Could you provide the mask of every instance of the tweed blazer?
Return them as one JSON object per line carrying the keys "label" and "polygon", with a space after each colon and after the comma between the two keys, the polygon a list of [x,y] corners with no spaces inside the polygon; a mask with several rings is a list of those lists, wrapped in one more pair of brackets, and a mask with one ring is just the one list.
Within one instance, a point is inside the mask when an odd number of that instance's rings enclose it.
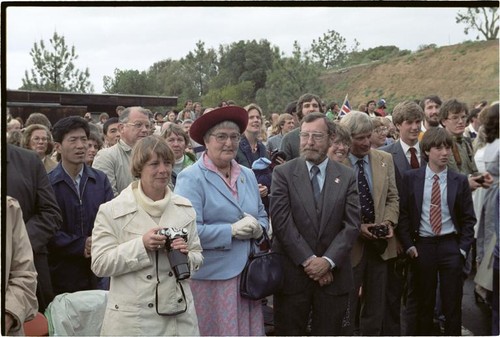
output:
{"label": "tweed blazer", "polygon": [[[397,224],[399,215],[399,198],[395,178],[395,172],[393,160],[391,155],[383,151],[371,149],[369,155],[373,187],[371,192],[374,203],[375,211],[375,223],[380,223],[387,220],[391,221],[393,224]],[[359,236],[352,251],[352,261],[354,267],[361,261],[364,248],[364,240]],[[382,259],[387,260],[397,256],[396,239],[394,235],[391,239],[388,239],[388,245],[385,251],[381,256]],[[348,158],[343,162],[351,168],[352,166]]]}

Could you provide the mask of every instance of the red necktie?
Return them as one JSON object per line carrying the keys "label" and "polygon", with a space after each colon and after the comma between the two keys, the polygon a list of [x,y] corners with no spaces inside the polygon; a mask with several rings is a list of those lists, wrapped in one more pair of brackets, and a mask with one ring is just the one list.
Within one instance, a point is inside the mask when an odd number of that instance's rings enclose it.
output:
{"label": "red necktie", "polygon": [[438,175],[434,175],[433,179],[434,179],[432,186],[431,202],[430,207],[430,222],[432,230],[436,235],[440,235],[442,225],[441,208],[441,196],[439,183],[439,179]]}
{"label": "red necktie", "polygon": [[414,147],[410,147],[409,150],[411,155],[410,158],[410,164],[413,169],[419,168],[419,162],[416,155],[416,150]]}

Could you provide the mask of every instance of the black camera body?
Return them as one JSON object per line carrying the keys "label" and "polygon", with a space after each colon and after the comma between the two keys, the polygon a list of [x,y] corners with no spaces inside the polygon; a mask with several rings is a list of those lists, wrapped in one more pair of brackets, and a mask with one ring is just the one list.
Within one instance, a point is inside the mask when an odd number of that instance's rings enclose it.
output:
{"label": "black camera body", "polygon": [[[483,184],[485,180],[485,178],[483,174],[484,173],[482,173],[477,172],[472,174],[473,177],[477,179],[474,180],[479,184]],[[477,178],[478,177],[480,178]]]}
{"label": "black camera body", "polygon": [[274,166],[278,165],[277,158],[281,158],[282,160],[286,161],[287,157],[285,152],[281,151],[280,151],[276,149],[276,150],[271,153],[271,161]]}
{"label": "black camera body", "polygon": [[368,229],[375,237],[379,238],[383,238],[389,235],[389,229],[387,225],[383,224],[378,224],[373,226],[368,228]]}
{"label": "black camera body", "polygon": [[178,280],[182,280],[186,279],[190,277],[190,271],[188,263],[188,259],[187,255],[183,253],[176,249],[172,249],[171,245],[172,241],[178,238],[183,238],[187,243],[188,235],[188,231],[184,228],[180,229],[176,228],[163,228],[157,233],[166,237],[166,242],[165,247],[167,251],[167,257],[177,279]]}

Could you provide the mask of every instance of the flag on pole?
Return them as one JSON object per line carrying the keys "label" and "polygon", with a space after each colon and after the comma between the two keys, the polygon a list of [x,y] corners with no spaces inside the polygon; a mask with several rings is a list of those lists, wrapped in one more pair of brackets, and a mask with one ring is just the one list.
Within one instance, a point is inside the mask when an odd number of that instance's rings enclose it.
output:
{"label": "flag on pole", "polygon": [[343,105],[342,104],[341,110],[338,117],[340,118],[344,116],[351,111],[351,107],[348,100],[348,95],[346,95]]}

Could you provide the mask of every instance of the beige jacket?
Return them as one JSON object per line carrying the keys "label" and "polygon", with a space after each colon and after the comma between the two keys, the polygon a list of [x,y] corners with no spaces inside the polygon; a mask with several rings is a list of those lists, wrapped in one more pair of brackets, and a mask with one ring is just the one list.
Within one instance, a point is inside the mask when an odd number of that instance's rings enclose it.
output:
{"label": "beige jacket", "polygon": [[33,261],[33,255],[31,246],[23,220],[22,213],[19,203],[13,198],[7,196],[6,205],[6,225],[3,234],[5,237],[5,251],[6,255],[5,264],[5,271],[4,275],[6,288],[5,293],[5,309],[7,313],[11,314],[15,321],[7,335],[24,335],[22,327],[24,322],[34,318],[38,309],[38,304],[36,296],[37,276]]}
{"label": "beige jacket", "polygon": [[103,171],[107,176],[113,189],[113,193],[115,197],[131,183],[134,179],[131,173],[130,164],[132,148],[126,144],[123,140],[119,140],[118,143],[108,148],[104,148],[97,152],[92,165],[93,168]]}
{"label": "beige jacket", "polygon": [[42,161],[47,173],[48,173],[54,169],[58,164],[58,162],[54,160],[49,156],[47,154],[42,160]]}
{"label": "beige jacket", "polygon": [[[137,187],[138,181],[132,183],[117,197],[101,206],[97,215],[92,236],[92,269],[97,276],[103,277],[107,276],[111,277],[110,289],[101,335],[199,335],[198,322],[188,279],[180,282],[184,290],[188,308],[186,312],[175,316],[159,316],[156,311],[156,291],[157,287],[158,312],[169,313],[182,310],[185,306],[181,288],[176,281],[165,250],[159,250],[158,273],[160,282],[157,286],[156,254],[145,249],[142,239],[143,234],[150,229],[158,226],[155,222],[137,203],[132,189]],[[171,198],[160,220],[159,226],[163,227],[188,228],[189,261],[192,272],[198,269],[203,261],[201,244],[197,233],[195,212],[189,200],[171,193]]]}
{"label": "beige jacket", "polygon": [[[395,170],[393,160],[391,154],[375,149],[371,149],[369,153],[372,176],[373,189],[371,192],[374,202],[375,212],[375,223],[381,223],[386,220],[390,221],[397,226],[399,214],[399,197],[395,179]],[[360,235],[354,245],[351,254],[351,260],[353,267],[360,263],[363,253],[365,240]],[[397,256],[396,238],[394,233],[392,238],[388,239],[388,245],[385,251],[381,256],[382,260],[387,260]],[[350,167],[352,166],[348,158],[343,162]]]}

